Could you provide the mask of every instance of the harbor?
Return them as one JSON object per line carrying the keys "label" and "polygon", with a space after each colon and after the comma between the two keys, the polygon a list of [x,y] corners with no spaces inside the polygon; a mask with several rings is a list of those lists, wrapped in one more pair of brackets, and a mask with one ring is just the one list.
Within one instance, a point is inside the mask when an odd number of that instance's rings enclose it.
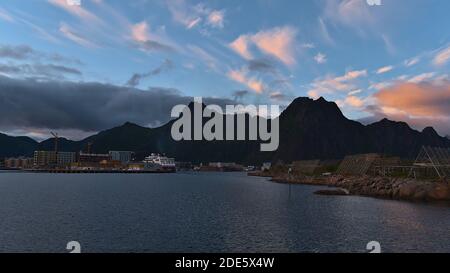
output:
{"label": "harbor", "polygon": [[134,151],[111,151],[104,153],[93,152],[93,142],[88,142],[85,148],[79,152],[63,151],[60,150],[60,138],[58,133],[50,132],[54,137],[54,149],[50,151],[46,150],[39,150],[34,152],[32,157],[28,157],[6,158],[0,161],[0,170],[11,171],[17,171],[39,173],[64,173],[68,174],[73,173],[129,173],[133,174],[142,173],[171,173],[176,172],[176,166],[175,159],[157,153],[153,153],[143,158],[139,158]]}
{"label": "harbor", "polygon": [[61,151],[59,147],[59,137],[57,133],[52,133],[54,137],[54,150],[42,150],[34,151],[33,157],[27,157],[25,156],[0,159],[0,170],[5,171],[9,171],[39,173],[84,174],[106,173],[131,174],[166,173],[173,173],[179,171],[214,172],[243,172],[256,170],[256,166],[244,166],[234,162],[211,162],[195,164],[191,162],[176,162],[175,158],[166,156],[165,154],[153,153],[145,156],[143,152],[127,151],[117,151],[113,150],[106,153],[93,152],[94,142],[88,142],[85,148],[80,152]]}
{"label": "harbor", "polygon": [[68,169],[31,169],[27,170],[21,170],[21,172],[40,173],[44,173],[67,174],[141,174],[164,173],[175,173],[176,171],[175,169],[171,170],[167,169],[167,170],[160,169],[162,170],[155,169],[157,170],[121,170],[103,169],[105,170],[97,169],[74,170]]}

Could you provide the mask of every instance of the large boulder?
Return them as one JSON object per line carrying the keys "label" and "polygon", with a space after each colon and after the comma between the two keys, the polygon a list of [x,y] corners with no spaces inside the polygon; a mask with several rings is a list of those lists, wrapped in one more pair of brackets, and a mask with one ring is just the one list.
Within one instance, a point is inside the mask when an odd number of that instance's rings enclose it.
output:
{"label": "large boulder", "polygon": [[431,200],[442,201],[450,201],[450,185],[447,183],[438,183],[428,192],[427,197],[427,199]]}
{"label": "large boulder", "polygon": [[401,199],[413,199],[416,192],[418,188],[419,187],[417,183],[413,182],[409,182],[404,184],[399,187],[398,197]]}
{"label": "large boulder", "polygon": [[419,201],[424,200],[425,200],[427,196],[427,192],[426,190],[422,188],[418,188],[416,192],[414,193],[412,198],[415,200]]}

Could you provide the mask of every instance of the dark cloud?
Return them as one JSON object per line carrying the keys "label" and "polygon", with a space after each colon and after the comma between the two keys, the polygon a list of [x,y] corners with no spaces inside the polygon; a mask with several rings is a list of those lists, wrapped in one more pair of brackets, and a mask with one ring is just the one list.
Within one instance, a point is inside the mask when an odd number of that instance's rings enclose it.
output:
{"label": "dark cloud", "polygon": [[253,60],[249,60],[247,65],[249,70],[252,71],[254,71],[262,73],[274,73],[275,75],[276,71],[277,71],[274,63],[268,59],[255,59]]}
{"label": "dark cloud", "polygon": [[278,100],[282,100],[286,99],[286,95],[280,92],[272,92],[274,93],[270,94],[270,98],[273,99]]}
{"label": "dark cloud", "polygon": [[79,77],[83,73],[79,70],[75,68],[68,67],[60,65],[48,64],[40,65],[42,64],[36,64],[32,66],[34,67],[34,69],[38,71],[44,71],[45,74],[46,70],[48,73],[66,74],[79,75]]}
{"label": "dark cloud", "polygon": [[237,90],[239,91],[234,91],[232,94],[233,98],[237,101],[240,101],[241,100],[245,97],[251,93],[247,90]]}
{"label": "dark cloud", "polygon": [[49,59],[47,60],[59,63],[72,63],[76,65],[81,65],[85,64],[80,60],[75,58],[67,57],[59,54],[53,53],[55,54],[49,54],[44,56],[44,58]]}
{"label": "dark cloud", "polygon": [[22,60],[27,59],[31,57],[35,54],[34,50],[30,47],[25,45],[15,46],[3,45],[1,46],[0,47],[0,58],[9,58],[18,60]]}
{"label": "dark cloud", "polygon": [[155,41],[147,40],[147,41],[139,43],[139,45],[138,45],[142,50],[151,52],[156,51],[160,51],[169,53],[177,51],[174,48],[169,45],[165,44]]}
{"label": "dark cloud", "polygon": [[[170,113],[173,106],[179,104],[188,104],[193,101],[193,97],[183,96],[177,89],[152,88],[147,91],[137,89],[98,83],[81,83],[54,81],[39,81],[7,78],[0,76],[0,131],[9,131],[30,128],[64,130],[77,130],[87,132],[103,130],[122,124],[128,121],[147,126],[154,126],[162,124],[170,120]],[[225,99],[204,98],[204,102],[208,104],[212,103],[220,105],[233,104],[233,100]]]}
{"label": "dark cloud", "polygon": [[27,45],[0,45],[0,59],[8,59],[7,63],[0,63],[0,73],[13,77],[19,78],[50,79],[64,79],[68,76],[80,76],[83,74],[79,69],[67,66],[68,63],[72,64],[81,65],[81,61],[60,55],[55,53],[49,54],[35,50],[31,47]]}
{"label": "dark cloud", "polygon": [[126,84],[128,86],[135,87],[139,84],[142,79],[157,75],[169,70],[173,68],[174,66],[173,62],[170,60],[166,59],[160,66],[147,73],[143,73],[143,74],[136,73],[130,78]]}
{"label": "dark cloud", "polygon": [[274,87],[279,86],[289,86],[290,82],[290,80],[285,78],[280,78],[276,79],[270,82],[269,85]]}
{"label": "dark cloud", "polygon": [[365,112],[370,113],[370,115],[359,119],[357,121],[365,125],[368,125],[379,121],[385,118],[389,118],[388,117],[386,114],[385,115],[379,106],[375,105],[369,105],[365,107]]}
{"label": "dark cloud", "polygon": [[23,66],[8,65],[4,64],[0,64],[0,73],[9,74],[18,74],[22,73],[23,69]]}
{"label": "dark cloud", "polygon": [[52,64],[0,64],[0,73],[6,74],[12,76],[22,78],[50,79],[64,79],[68,76],[81,76],[82,72],[75,68]]}
{"label": "dark cloud", "polygon": [[27,45],[0,45],[0,58],[4,58],[18,60],[44,60],[61,63],[71,63],[81,65],[82,63],[80,60],[63,56],[59,54],[49,54],[35,50],[31,47]]}

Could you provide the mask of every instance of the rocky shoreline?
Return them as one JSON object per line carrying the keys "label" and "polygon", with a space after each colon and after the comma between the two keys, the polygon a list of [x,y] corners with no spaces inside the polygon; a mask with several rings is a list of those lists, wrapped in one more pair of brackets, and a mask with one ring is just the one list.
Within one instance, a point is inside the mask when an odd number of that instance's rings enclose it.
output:
{"label": "rocky shoreline", "polygon": [[365,196],[388,199],[431,202],[436,201],[450,203],[450,181],[423,181],[407,178],[375,177],[370,176],[352,177],[346,177],[337,175],[326,177],[286,176],[288,175],[264,175],[252,174],[258,176],[272,177],[271,181],[279,183],[302,184],[325,186],[331,187],[334,189],[317,191],[316,194],[325,195],[352,195]]}

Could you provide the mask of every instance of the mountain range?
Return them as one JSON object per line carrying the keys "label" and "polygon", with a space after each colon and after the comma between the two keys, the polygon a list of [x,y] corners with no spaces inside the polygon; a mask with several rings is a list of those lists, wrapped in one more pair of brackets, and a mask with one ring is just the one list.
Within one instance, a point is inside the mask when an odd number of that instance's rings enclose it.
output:
{"label": "mountain range", "polygon": [[[163,153],[174,158],[178,161],[205,162],[236,162],[248,164],[257,164],[267,161],[278,161],[291,162],[296,160],[317,159],[340,159],[347,155],[365,153],[378,153],[410,159],[415,157],[423,145],[429,146],[450,147],[450,139],[440,136],[432,127],[427,127],[422,132],[413,129],[406,123],[393,121],[385,119],[367,126],[346,118],[335,103],[321,98],[317,100],[301,97],[294,100],[279,116],[280,130],[280,144],[278,150],[274,152],[260,152],[260,141],[174,141],[171,136],[171,128],[175,119],[158,128],[147,128],[128,122],[121,126],[100,132],[80,141],[74,141],[63,138],[59,138],[59,151],[75,151],[86,150],[88,143],[92,143],[92,151],[96,153],[106,153],[111,150],[124,150],[136,152],[136,157],[141,158],[150,153]],[[29,156],[36,150],[54,150],[54,138],[39,142],[27,137],[14,137],[0,134],[0,157]]]}

